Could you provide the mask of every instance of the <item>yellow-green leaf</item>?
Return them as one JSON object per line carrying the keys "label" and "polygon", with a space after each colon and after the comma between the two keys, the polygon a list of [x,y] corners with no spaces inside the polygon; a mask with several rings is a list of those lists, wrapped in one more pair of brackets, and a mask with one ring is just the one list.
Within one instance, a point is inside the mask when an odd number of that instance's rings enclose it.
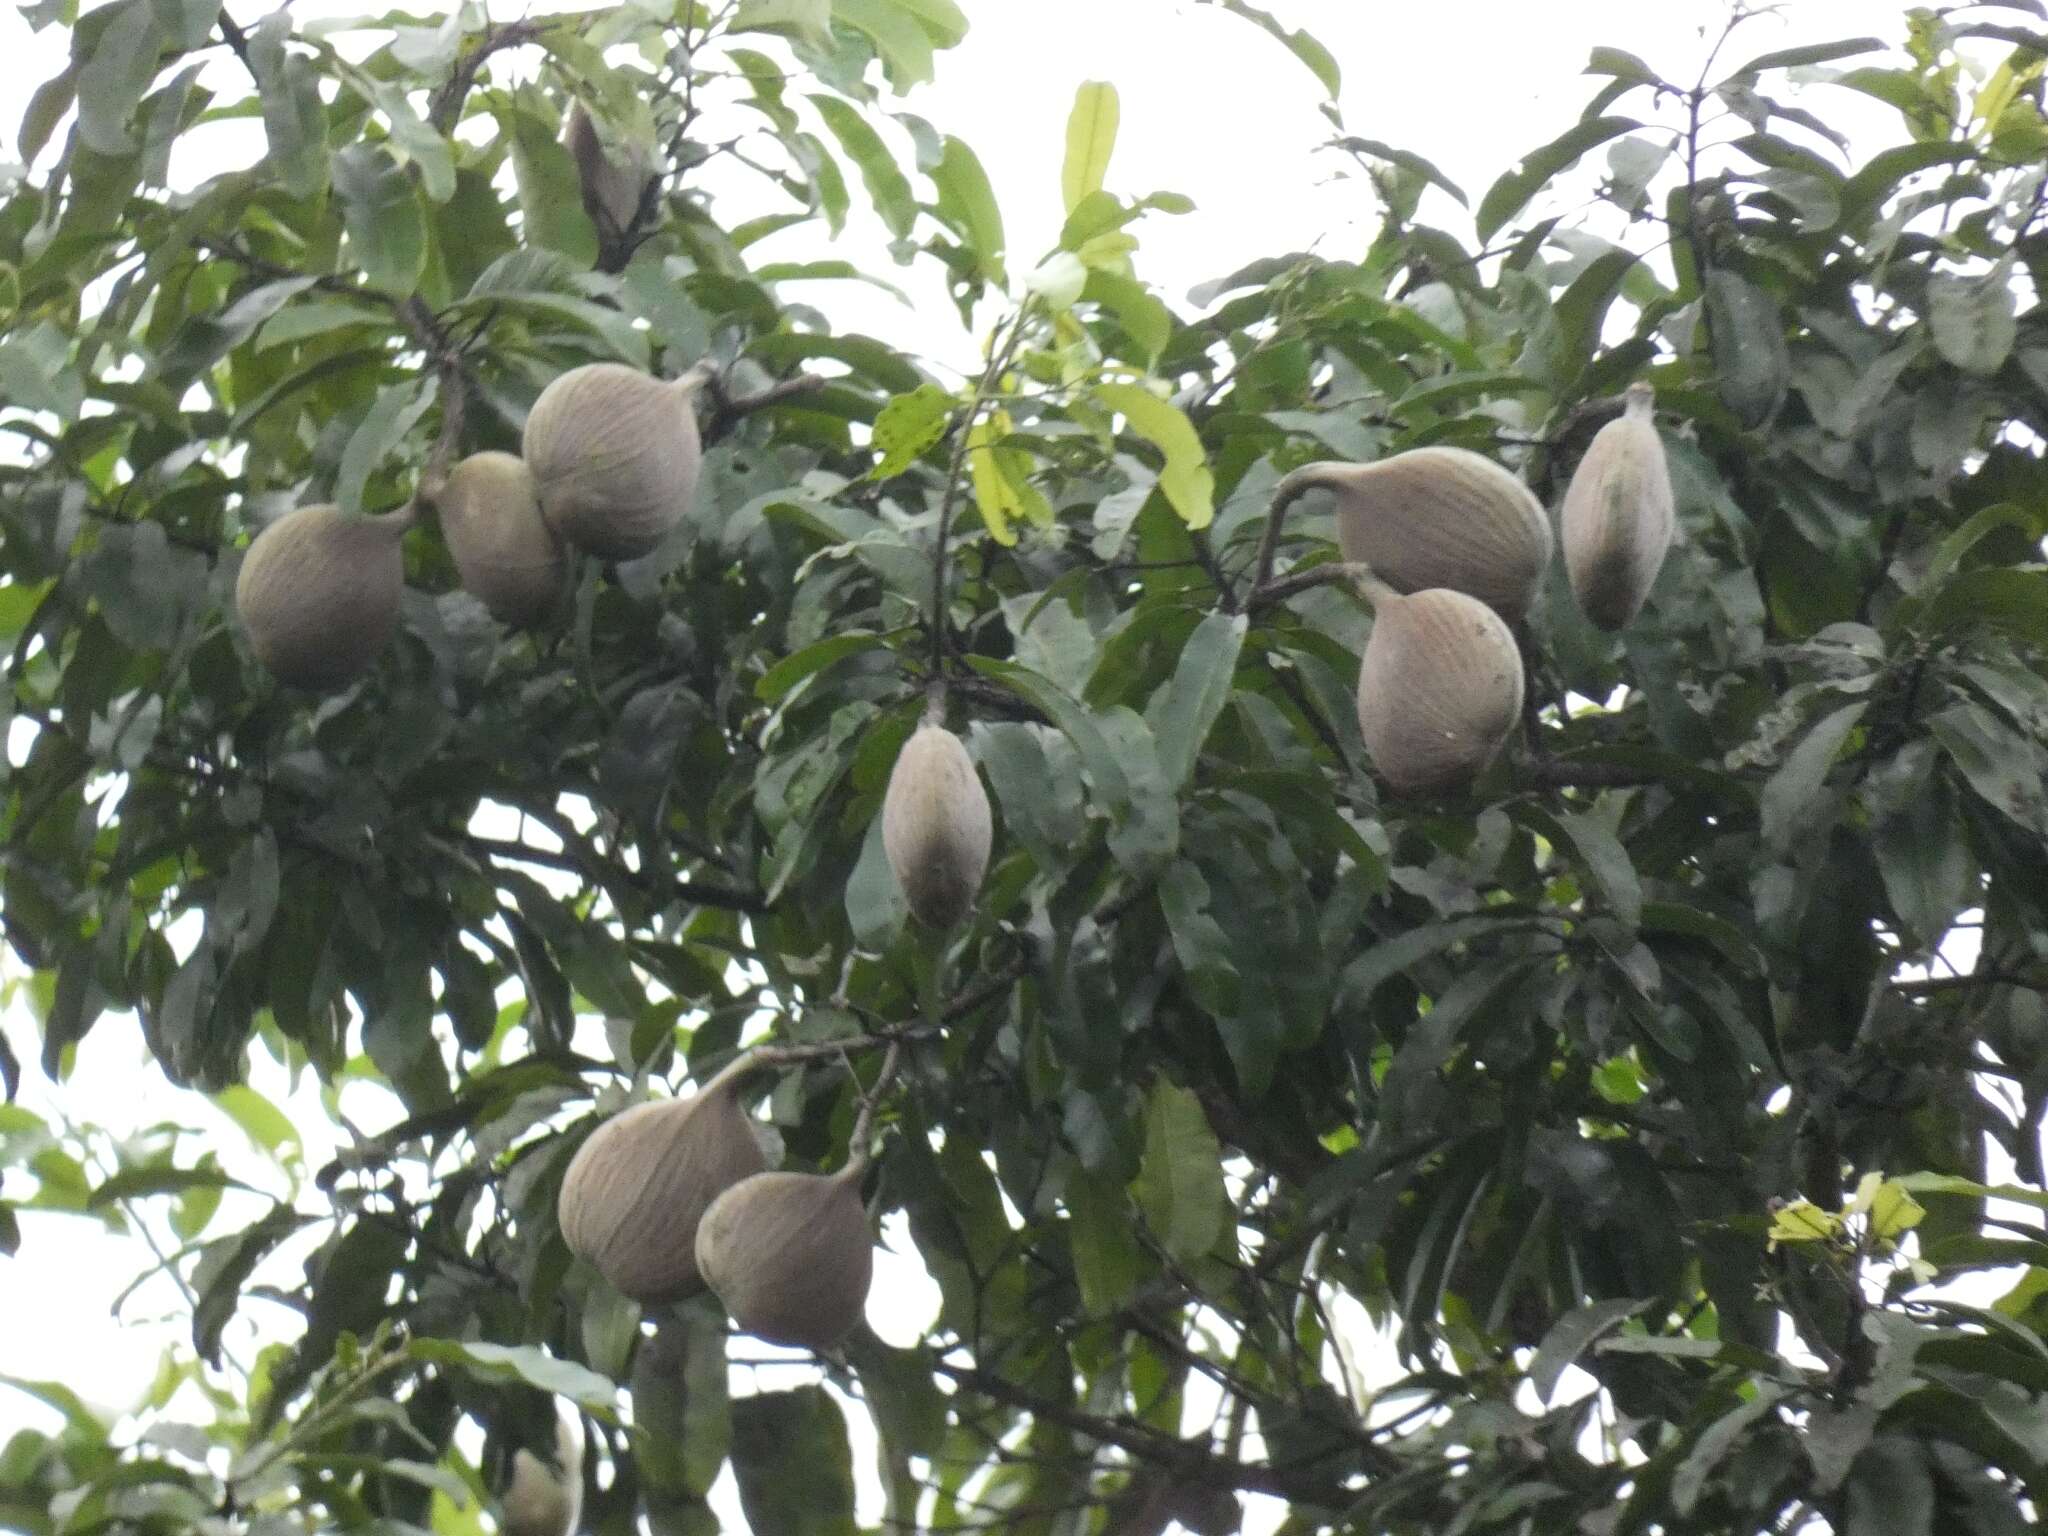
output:
{"label": "yellow-green leaf", "polygon": [[1119,118],[1119,101],[1115,86],[1106,82],[1088,81],[1079,86],[1067,126],[1065,159],[1062,172],[1062,189],[1065,209],[1069,214],[1088,195],[1102,188],[1115,142]]}
{"label": "yellow-green leaf", "polygon": [[936,384],[925,384],[910,392],[894,395],[877,415],[872,432],[872,444],[881,457],[866,478],[879,481],[902,473],[942,436],[955,403],[953,395]]}
{"label": "yellow-green leaf", "polygon": [[1872,1197],[1870,1212],[1871,1233],[1877,1238],[1890,1241],[1919,1224],[1926,1214],[1924,1209],[1897,1180],[1888,1180],[1881,1184]]}
{"label": "yellow-green leaf", "polygon": [[1777,1212],[1768,1235],[1768,1246],[1773,1249],[1781,1243],[1799,1243],[1831,1240],[1840,1228],[1840,1218],[1804,1199],[1786,1205]]}
{"label": "yellow-green leaf", "polygon": [[1014,546],[1017,535],[1012,523],[1023,511],[1022,503],[997,460],[994,445],[1011,430],[1007,412],[997,411],[973,423],[968,435],[967,456],[974,499],[990,535],[1002,546]]}
{"label": "yellow-green leaf", "polygon": [[1176,512],[1191,530],[1207,528],[1214,517],[1214,482],[1199,439],[1188,417],[1170,402],[1159,399],[1141,386],[1130,384],[1100,384],[1093,391],[1100,402],[1127,417],[1132,429],[1155,445],[1165,458],[1159,486]]}

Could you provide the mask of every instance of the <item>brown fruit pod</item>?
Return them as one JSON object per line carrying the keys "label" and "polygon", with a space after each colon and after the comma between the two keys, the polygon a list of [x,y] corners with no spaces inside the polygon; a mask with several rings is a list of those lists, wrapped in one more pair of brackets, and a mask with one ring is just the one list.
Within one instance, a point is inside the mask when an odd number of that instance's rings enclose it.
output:
{"label": "brown fruit pod", "polygon": [[873,1241],[858,1185],[866,1163],[858,1160],[834,1175],[783,1172],[759,1173],[732,1186],[714,1202],[696,1231],[696,1257],[699,1270],[741,1329],[769,1342],[821,1351],[838,1343],[861,1322],[872,1280]]}
{"label": "brown fruit pod", "polygon": [[577,168],[584,208],[606,241],[616,240],[636,222],[644,189],[652,177],[644,155],[628,153],[616,157],[606,150],[595,122],[580,100],[572,105],[568,118],[565,139]]}
{"label": "brown fruit pod", "polygon": [[992,845],[992,807],[961,739],[929,719],[906,742],[892,771],[883,806],[883,851],[915,917],[928,926],[945,929],[967,915],[984,877]]}
{"label": "brown fruit pod", "polygon": [[261,530],[245,554],[236,582],[234,607],[257,660],[285,684],[327,691],[354,682],[369,671],[395,630],[403,588],[401,541],[412,520],[410,510],[377,517],[352,515],[329,503],[298,508]]}
{"label": "brown fruit pod", "polygon": [[1512,622],[1526,614],[1552,554],[1552,535],[1541,503],[1518,478],[1482,455],[1456,447],[1432,446],[1407,451],[1371,464],[1324,463],[1305,466],[1290,477],[1300,483],[1325,487],[1334,494],[1338,539],[1345,561],[1365,564],[1383,581],[1404,594],[1439,587],[1474,595]]}
{"label": "brown fruit pod", "polygon": [[1460,788],[1477,776],[1497,753],[1518,721],[1524,697],[1524,672],[1515,638],[1497,612],[1473,596],[1444,589],[1432,589],[1406,596],[1383,590],[1373,595],[1374,622],[1362,662],[1357,694],[1358,718],[1364,742],[1376,768],[1398,792],[1432,792]]}
{"label": "brown fruit pod", "polygon": [[1647,383],[1631,384],[1623,416],[1607,424],[1595,436],[1566,490],[1561,517],[1562,542],[1569,581],[1582,612],[1599,628],[1615,632],[1632,622],[1642,608],[1671,545],[1675,527],[1674,495],[1665,450],[1654,424],[1654,392]]}
{"label": "brown fruit pod", "polygon": [[533,475],[520,458],[507,452],[489,451],[466,457],[451,470],[436,497],[442,533],[465,590],[480,598],[495,618],[509,625],[538,625],[556,613],[566,586],[570,564],[567,549],[542,517]]}
{"label": "brown fruit pod", "polygon": [[592,1265],[615,1289],[647,1305],[664,1305],[702,1290],[695,1254],[696,1232],[706,1210],[723,1191],[768,1166],[736,1091],[747,1064],[743,1057],[693,1097],[636,1105],[605,1121],[580,1147],[565,1174],[557,1202],[558,1224],[569,1250]]}
{"label": "brown fruit pod", "polygon": [[523,456],[534,477],[543,514],[550,527],[571,543],[605,560],[622,561],[648,554],[686,514],[694,498],[701,465],[701,445],[693,402],[701,377],[665,381],[618,363],[594,363],[575,368],[552,381],[536,401],[523,430]]}

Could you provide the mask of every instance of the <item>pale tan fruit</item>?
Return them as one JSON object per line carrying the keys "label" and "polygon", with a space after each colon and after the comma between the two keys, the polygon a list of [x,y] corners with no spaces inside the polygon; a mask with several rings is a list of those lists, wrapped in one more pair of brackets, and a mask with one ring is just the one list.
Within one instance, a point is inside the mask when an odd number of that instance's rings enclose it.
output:
{"label": "pale tan fruit", "polygon": [[861,1322],[872,1277],[872,1238],[858,1188],[864,1164],[856,1163],[831,1176],[784,1172],[761,1173],[737,1183],[712,1203],[696,1233],[697,1264],[705,1279],[742,1330],[771,1342],[817,1350],[829,1349]]}
{"label": "pale tan fruit", "polygon": [[1648,595],[1672,541],[1675,523],[1674,498],[1666,455],[1654,423],[1654,392],[1648,384],[1639,382],[1629,387],[1623,416],[1607,424],[1597,433],[1573,476],[1564,499],[1561,522],[1566,569],[1577,601],[1589,619],[1604,631],[1620,630],[1636,617]]}
{"label": "pale tan fruit", "polygon": [[511,453],[488,451],[467,457],[454,467],[436,497],[442,533],[465,589],[481,599],[495,617],[509,625],[538,625],[557,611],[570,567],[567,549],[542,517],[533,477],[523,461]]}
{"label": "pale tan fruit", "polygon": [[236,583],[234,605],[257,661],[284,682],[308,689],[335,689],[366,674],[394,632],[403,589],[402,537],[411,523],[410,511],[378,517],[350,515],[330,503],[296,509],[260,531],[245,554]]}
{"label": "pale tan fruit", "polygon": [[1443,587],[1479,598],[1512,622],[1525,615],[1552,553],[1552,535],[1540,501],[1514,475],[1479,454],[1457,447],[1431,446],[1407,451],[1371,464],[1328,463],[1306,466],[1294,476],[1333,491],[1338,538],[1345,561],[1366,563],[1376,575],[1402,593]]}
{"label": "pale tan fruit", "polygon": [[581,195],[585,209],[607,243],[617,239],[636,222],[643,191],[650,178],[650,168],[645,153],[626,149],[615,155],[607,152],[593,119],[580,101],[571,106],[565,138],[579,173]]}
{"label": "pale tan fruit", "polygon": [[738,1071],[731,1068],[693,1097],[636,1105],[605,1122],[585,1141],[566,1171],[558,1199],[558,1222],[569,1250],[590,1263],[615,1289],[647,1305],[663,1305],[702,1290],[693,1244],[705,1210],[730,1186],[766,1168],[766,1159],[737,1097]]}
{"label": "pale tan fruit", "polygon": [[575,368],[553,380],[537,399],[524,428],[523,455],[535,478],[543,515],[554,530],[577,546],[606,560],[629,560],[650,552],[686,514],[694,497],[701,464],[701,446],[693,403],[701,377],[664,381],[619,363],[594,363]]}
{"label": "pale tan fruit", "polygon": [[1375,767],[1400,792],[1446,791],[1471,781],[1492,759],[1516,724],[1523,703],[1524,672],[1515,639],[1500,615],[1475,597],[1444,589],[1432,589],[1406,596],[1384,591],[1375,598],[1373,626],[1362,661],[1357,697],[1360,730]]}
{"label": "pale tan fruit", "polygon": [[572,1536],[580,1516],[584,1438],[580,1418],[571,1411],[558,1407],[554,1466],[524,1447],[514,1453],[511,1476],[502,1501],[501,1529],[505,1536]]}
{"label": "pale tan fruit", "polygon": [[883,807],[883,840],[886,857],[915,917],[928,926],[945,929],[966,915],[985,873],[992,843],[991,806],[965,747],[951,731],[929,722],[914,732],[901,751],[892,772]]}

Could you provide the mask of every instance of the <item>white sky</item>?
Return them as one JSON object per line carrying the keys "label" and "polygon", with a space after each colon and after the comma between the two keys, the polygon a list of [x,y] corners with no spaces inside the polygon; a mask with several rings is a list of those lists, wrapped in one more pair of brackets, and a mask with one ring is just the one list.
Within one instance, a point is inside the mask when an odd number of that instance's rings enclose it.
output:
{"label": "white sky", "polygon": [[[888,104],[917,112],[976,147],[1002,203],[1016,276],[1054,241],[1061,219],[1058,185],[1064,122],[1076,86],[1085,79],[1113,80],[1121,94],[1121,131],[1107,184],[1127,196],[1170,188],[1193,197],[1198,211],[1179,220],[1156,215],[1139,226],[1138,271],[1180,306],[1188,288],[1260,256],[1309,247],[1339,258],[1358,252],[1374,218],[1368,186],[1333,176],[1348,161],[1315,151],[1329,134],[1312,77],[1281,47],[1240,20],[1184,0],[962,0],[974,27],[963,47],[938,56],[938,82]],[[1719,29],[1721,0],[1453,0],[1428,6],[1348,0],[1268,0],[1282,21],[1312,28],[1342,64],[1346,129],[1428,155],[1476,201],[1509,157],[1568,126],[1597,84],[1578,73],[1595,43],[1629,49],[1675,80],[1697,73],[1702,28]],[[0,1263],[0,1374],[59,1378],[108,1407],[130,1403],[153,1375],[159,1345],[185,1335],[185,1304],[163,1281],[141,1289],[116,1319],[109,1308],[145,1255],[86,1220],[24,1212],[22,1257]],[[103,1019],[81,1051],[75,1089],[53,1091],[34,1066],[40,1050],[33,1021],[12,1003],[0,1023],[28,1070],[22,1102],[46,1115],[58,1108],[124,1132],[171,1118],[203,1130],[184,1158],[212,1145],[231,1170],[265,1182],[232,1122],[198,1098],[170,1090],[146,1060],[132,1019]],[[894,268],[856,231],[834,252],[780,240],[762,259],[835,254],[874,262],[883,277],[914,290],[914,311],[856,284],[814,285],[802,295],[838,321],[959,366],[975,355],[930,274]],[[1731,51],[1731,62],[1767,49],[1868,31],[1895,38],[1904,0],[1792,0],[1779,15],[1754,21]],[[0,16],[0,160],[12,155],[19,108],[34,85],[62,67],[62,34],[32,35],[11,8]],[[870,1312],[878,1330],[907,1342],[931,1315],[932,1291],[913,1260],[880,1271]],[[1886,110],[1839,95],[1829,97],[1829,120],[1870,144],[1897,140]],[[325,1161],[331,1129],[309,1087],[291,1100],[312,1169]],[[231,1352],[246,1360],[280,1320],[276,1309],[254,1302],[229,1335]],[[397,1117],[394,1100],[359,1086],[345,1100],[356,1123],[369,1132]],[[0,1444],[20,1424],[50,1425],[54,1415],[0,1387]],[[301,0],[292,10],[302,21],[376,7]],[[732,1530],[742,1529],[727,1475],[717,1500]],[[863,1471],[865,1515],[877,1509],[873,1479]],[[1447,204],[1431,216],[1470,234]],[[261,14],[254,3],[237,13],[246,26]],[[257,1084],[283,1096],[277,1072]],[[22,1176],[0,1172],[18,1195]],[[522,8],[493,4],[501,19]]]}

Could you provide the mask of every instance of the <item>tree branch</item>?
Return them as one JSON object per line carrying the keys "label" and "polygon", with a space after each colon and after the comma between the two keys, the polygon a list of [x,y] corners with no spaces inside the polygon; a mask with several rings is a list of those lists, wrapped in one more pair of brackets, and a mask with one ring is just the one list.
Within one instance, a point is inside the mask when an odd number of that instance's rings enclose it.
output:
{"label": "tree branch", "polygon": [[830,382],[825,376],[811,373],[800,374],[772,385],[752,395],[732,396],[727,393],[722,380],[713,372],[706,375],[704,389],[714,408],[703,430],[703,440],[707,446],[723,440],[746,416],[792,399],[822,391]]}

